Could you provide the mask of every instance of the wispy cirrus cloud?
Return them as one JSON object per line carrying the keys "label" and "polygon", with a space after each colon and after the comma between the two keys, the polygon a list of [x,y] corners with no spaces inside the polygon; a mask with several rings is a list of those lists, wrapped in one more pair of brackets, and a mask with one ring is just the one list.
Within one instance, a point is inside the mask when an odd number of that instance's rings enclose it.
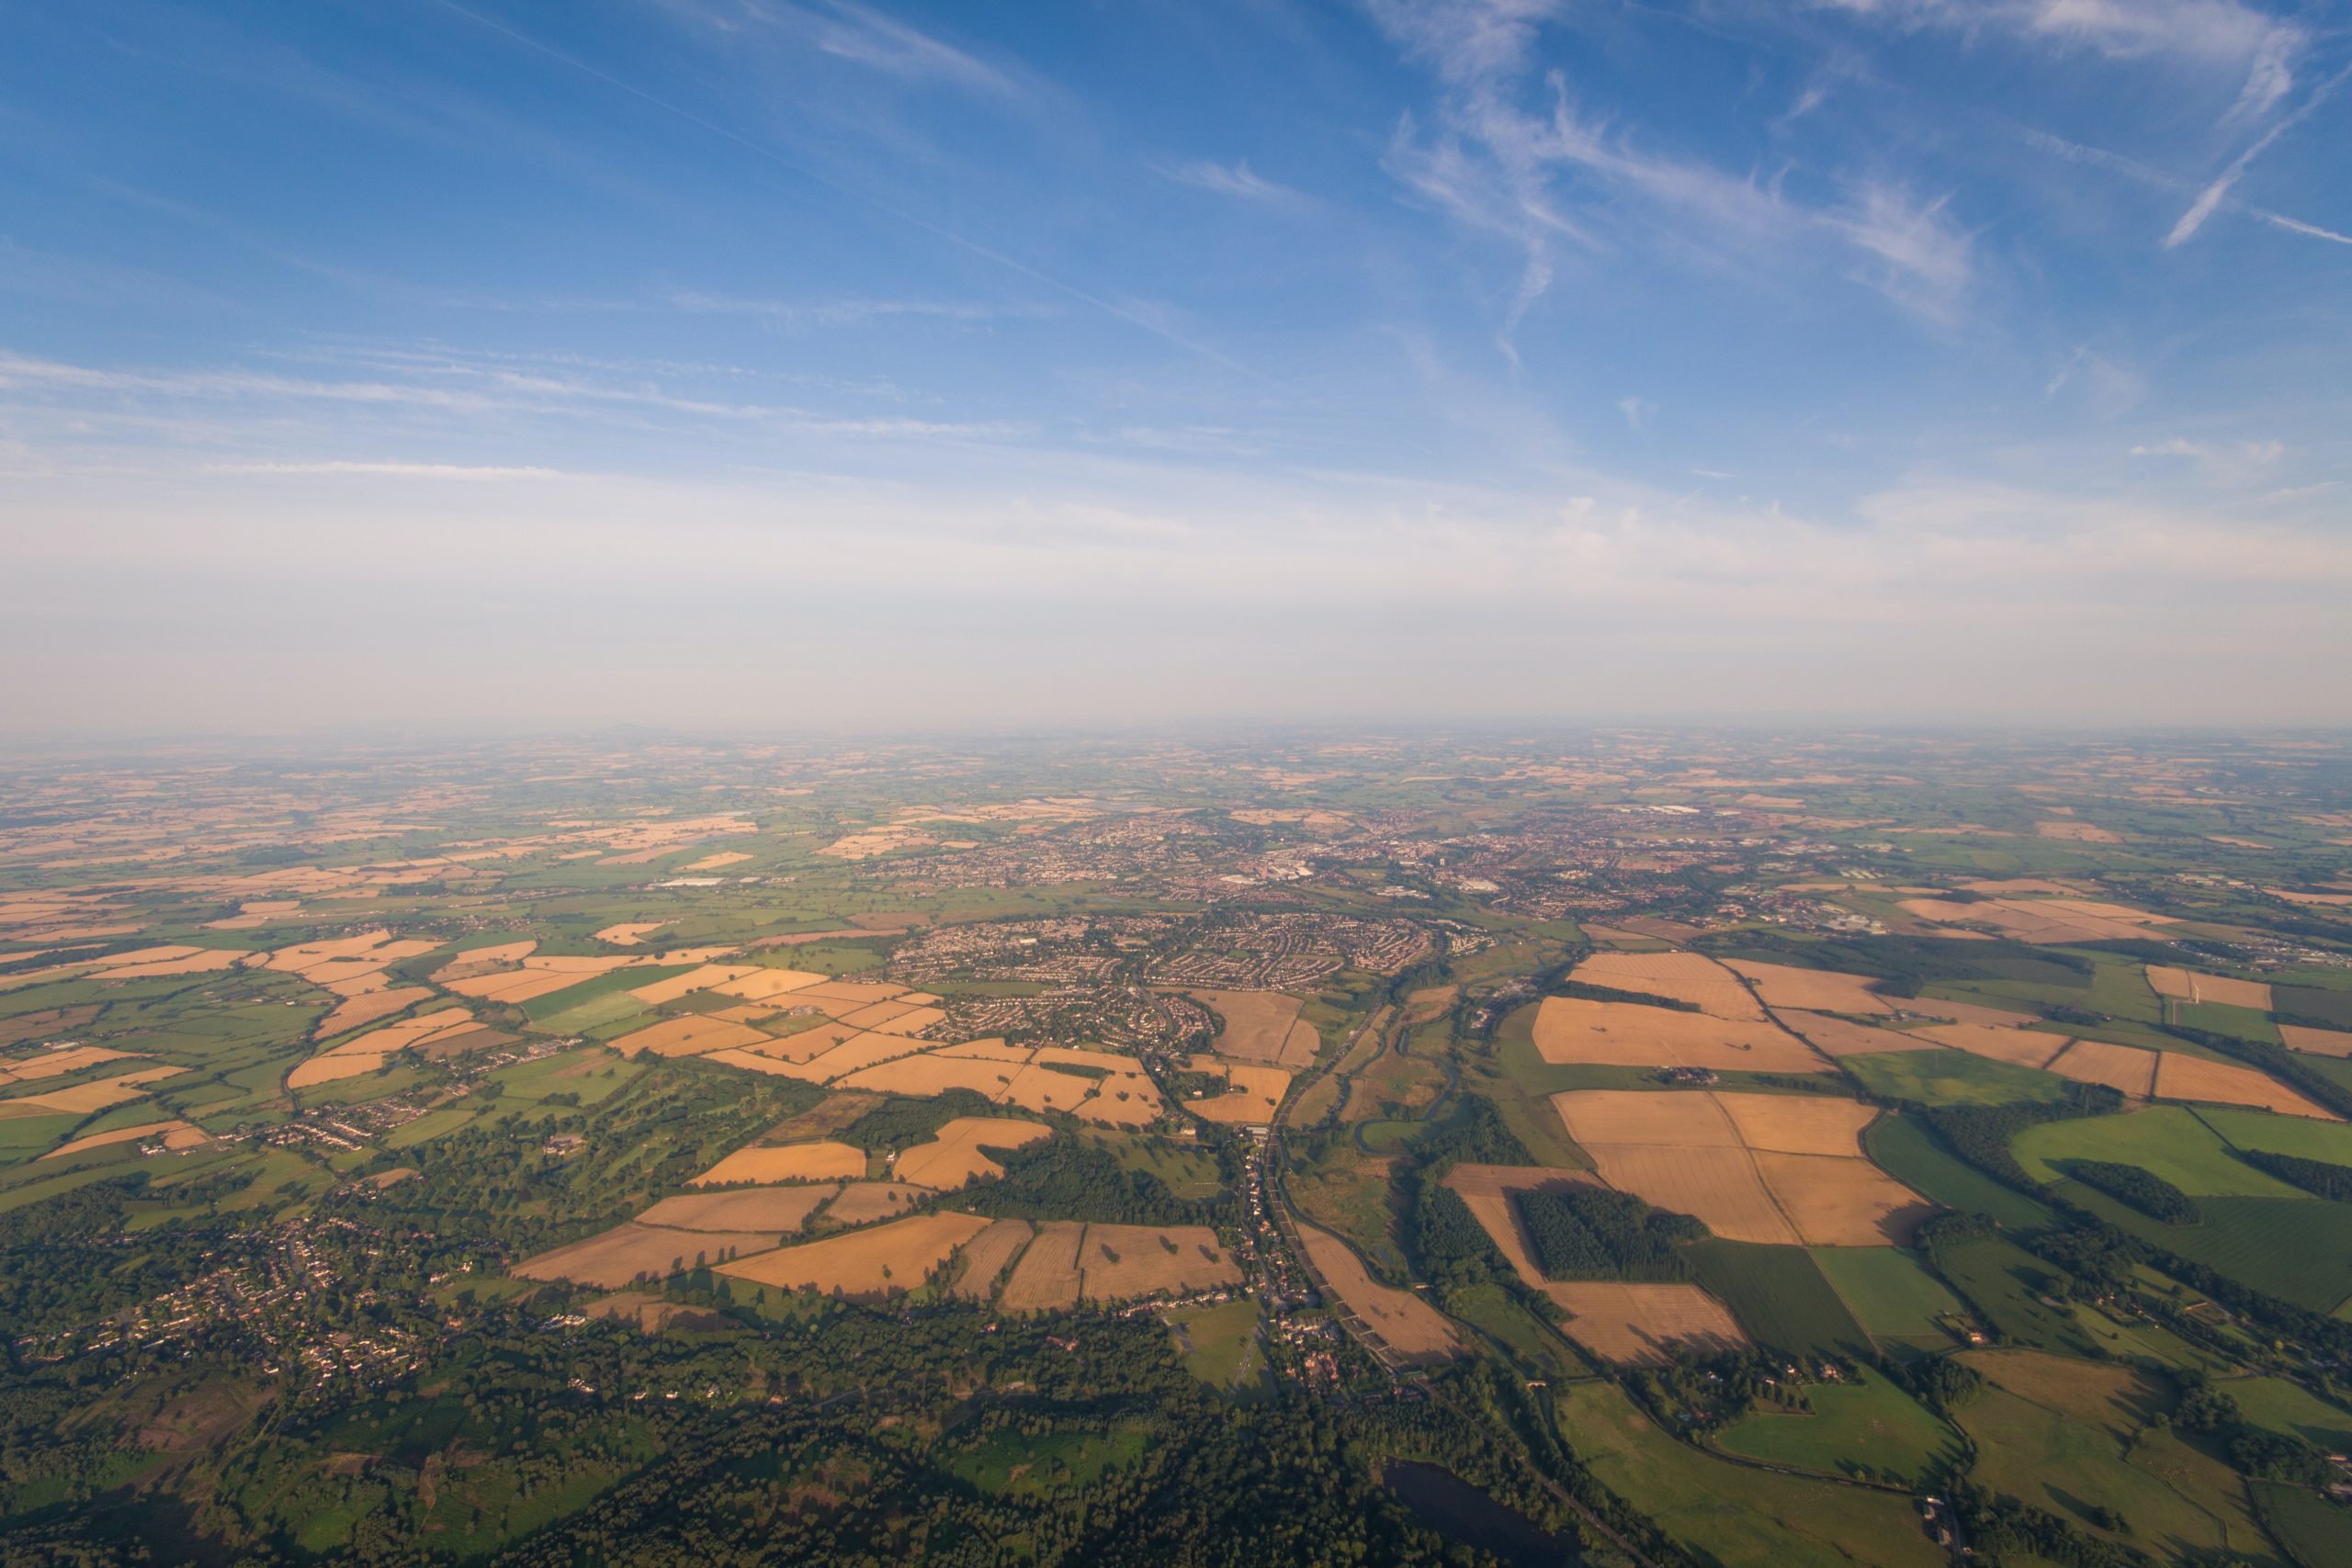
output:
{"label": "wispy cirrus cloud", "polygon": [[2295,68],[2312,40],[2308,30],[2235,0],[1813,0],[1815,5],[1918,28],[1931,27],[1971,33],[1992,31],[2065,48],[2083,48],[2111,59],[2171,59],[2229,73],[2243,82],[2227,118],[2235,121],[2258,118],[2285,97],[2295,81]]}
{"label": "wispy cirrus cloud", "polygon": [[[1452,0],[1416,6],[1378,0],[1373,11],[1408,55],[1431,65],[1444,86],[1427,131],[1410,115],[1400,119],[1385,162],[1393,176],[1459,220],[1514,241],[1522,254],[1522,272],[1498,339],[1507,355],[1524,314],[1552,286],[1562,244],[1593,252],[1625,243],[1697,252],[1728,266],[1750,266],[1829,238],[1847,251],[1852,276],[1927,320],[1944,326],[1955,319],[1973,272],[1973,235],[1951,218],[1949,195],[1922,199],[1883,176],[1849,179],[1850,198],[1838,207],[1811,207],[1789,196],[1781,178],[1729,171],[1703,159],[1660,152],[1575,102],[1564,72],[1536,72],[1535,48],[1541,26],[1564,11],[1544,0]],[[1548,101],[1532,108],[1527,99],[1538,86]]]}
{"label": "wispy cirrus cloud", "polygon": [[904,81],[945,84],[1009,98],[1025,96],[1023,87],[1006,71],[913,26],[852,0],[823,0],[814,5],[795,4],[793,0],[660,0],[665,9],[709,29],[740,34],[757,29],[775,33],[823,53]]}
{"label": "wispy cirrus cloud", "polygon": [[1250,201],[1279,204],[1299,203],[1306,199],[1300,191],[1256,174],[1245,158],[1229,166],[1208,161],[1158,166],[1158,172],[1177,183]]}

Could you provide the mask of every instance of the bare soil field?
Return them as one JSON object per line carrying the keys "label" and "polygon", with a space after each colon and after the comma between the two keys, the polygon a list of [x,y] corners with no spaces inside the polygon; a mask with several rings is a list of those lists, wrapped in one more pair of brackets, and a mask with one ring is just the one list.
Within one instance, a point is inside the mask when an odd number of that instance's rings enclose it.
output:
{"label": "bare soil field", "polygon": [[999,1117],[958,1117],[943,1125],[931,1141],[903,1150],[891,1167],[895,1179],[944,1190],[959,1188],[977,1178],[1001,1176],[1004,1168],[982,1151],[984,1147],[1018,1148],[1051,1136],[1051,1129],[1042,1123]]}
{"label": "bare soil field", "polygon": [[1534,1044],[1545,1062],[1653,1067],[1685,1066],[1717,1070],[1800,1073],[1830,1071],[1830,1066],[1803,1043],[1766,1021],[1750,1022],[1637,1004],[1553,997],[1543,999],[1533,1027]]}
{"label": "bare soil field", "polygon": [[829,1184],[775,1188],[752,1189],[683,1195],[662,1200],[636,1217],[639,1224],[688,1231],[767,1232],[778,1236],[798,1232],[817,1209],[838,1194],[838,1187]]}
{"label": "bare soil field", "polygon": [[953,1258],[957,1249],[990,1227],[990,1221],[973,1215],[943,1213],[917,1216],[775,1250],[722,1267],[720,1273],[785,1289],[808,1289],[853,1300],[877,1300],[913,1290]]}
{"label": "bare soil field", "polygon": [[1734,973],[1702,954],[1677,952],[1655,953],[1608,953],[1596,954],[1578,965],[1570,978],[1589,985],[1645,993],[1691,1003],[1710,1016],[1729,1021],[1760,1021],[1765,1018],[1761,1006]]}
{"label": "bare soil field", "polygon": [[1217,1244],[1214,1230],[1204,1226],[1161,1227],[1089,1224],[1079,1251],[1081,1300],[1092,1302],[1115,1302],[1157,1295],[1185,1295],[1241,1283],[1239,1265]]}
{"label": "bare soil field", "polygon": [[695,1187],[741,1183],[776,1183],[793,1181],[862,1180],[866,1174],[867,1157],[863,1150],[837,1142],[815,1142],[773,1147],[751,1147],[733,1152],[686,1184]]}
{"label": "bare soil field", "polygon": [[1882,1014],[1895,1010],[1887,999],[1869,988],[1871,983],[1869,977],[1760,962],[1727,960],[1725,966],[1751,982],[1767,1007],[1775,1010],[1799,1010],[1815,1012],[1863,1015]]}
{"label": "bare soil field", "polygon": [[2252,1068],[2193,1057],[2178,1052],[2164,1052],[2156,1070],[2154,1092],[2158,1099],[2256,1107],[2290,1115],[2327,1121],[2342,1121],[2339,1117],[2282,1084]]}
{"label": "bare soil field", "polygon": [[520,1277],[543,1280],[563,1280],[609,1290],[627,1286],[640,1278],[662,1279],[682,1268],[695,1267],[697,1258],[715,1263],[724,1256],[763,1253],[777,1246],[779,1233],[684,1231],[655,1227],[632,1221],[600,1234],[516,1264],[511,1271]]}
{"label": "bare soil field", "polygon": [[1029,1243],[1035,1231],[1029,1221],[1018,1219],[997,1220],[963,1247],[963,1270],[949,1292],[956,1299],[966,1301],[986,1301],[994,1296],[1000,1280],[1012,1262]]}
{"label": "bare soil field", "polygon": [[1697,1285],[1689,1283],[1631,1283],[1612,1281],[1574,1281],[1550,1284],[1546,1292],[1570,1314],[1563,1331],[1599,1359],[1621,1366],[1660,1366],[1668,1363],[1679,1348],[1705,1356],[1746,1348],[1748,1340],[1726,1308]]}
{"label": "bare soil field", "polygon": [[1338,1236],[1310,1225],[1301,1224],[1298,1231],[1306,1254],[1334,1297],[1378,1336],[1405,1365],[1428,1365],[1450,1359],[1459,1354],[1459,1343],[1449,1321],[1415,1293],[1387,1286],[1372,1278],[1353,1250]]}

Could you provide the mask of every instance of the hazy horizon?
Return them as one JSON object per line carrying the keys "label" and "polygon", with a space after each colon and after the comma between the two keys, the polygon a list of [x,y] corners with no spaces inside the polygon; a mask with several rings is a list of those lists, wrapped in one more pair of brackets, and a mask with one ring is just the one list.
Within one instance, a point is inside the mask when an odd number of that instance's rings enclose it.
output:
{"label": "hazy horizon", "polygon": [[0,738],[535,733],[637,724],[707,734],[1103,731],[1227,725],[2335,726],[2352,722],[2352,38],[2322,9],[2278,0],[1826,0],[1800,7],[1707,0],[1674,15],[1550,0],[974,9],[789,0],[176,6],[97,0],[1,17]]}

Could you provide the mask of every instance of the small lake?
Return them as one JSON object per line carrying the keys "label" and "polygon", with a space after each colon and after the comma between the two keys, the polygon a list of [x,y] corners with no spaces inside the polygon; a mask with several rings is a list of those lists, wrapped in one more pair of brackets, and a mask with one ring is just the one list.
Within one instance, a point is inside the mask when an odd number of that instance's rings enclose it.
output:
{"label": "small lake", "polygon": [[1518,1568],[1554,1568],[1577,1560],[1574,1538],[1549,1533],[1512,1508],[1505,1506],[1441,1466],[1414,1461],[1390,1461],[1384,1470],[1383,1480],[1421,1525],[1453,1540],[1488,1551]]}

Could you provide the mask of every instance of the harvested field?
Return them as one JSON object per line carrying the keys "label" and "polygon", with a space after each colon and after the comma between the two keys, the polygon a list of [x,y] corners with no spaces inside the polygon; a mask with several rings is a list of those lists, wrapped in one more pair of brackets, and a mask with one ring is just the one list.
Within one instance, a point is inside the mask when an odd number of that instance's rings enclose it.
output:
{"label": "harvested field", "polygon": [[1934,1048],[1935,1043],[1910,1034],[1859,1023],[1816,1012],[1775,1010],[1774,1018],[1818,1049],[1834,1057]]}
{"label": "harvested field", "polygon": [[1919,1040],[2022,1066],[2043,1068],[2070,1043],[2067,1037],[2038,1031],[1969,1023],[1938,1024],[1915,1032]]}
{"label": "harvested field", "polygon": [[1459,986],[1443,986],[1415,990],[1408,996],[1403,1021],[1409,1025],[1431,1021],[1442,1016],[1453,1006],[1459,995]]}
{"label": "harvested field", "polygon": [[807,1075],[816,1081],[828,1083],[883,1063],[922,1052],[922,1043],[891,1034],[861,1033],[808,1060]]}
{"label": "harvested field", "polygon": [[1201,990],[1189,993],[1217,1013],[1223,1023],[1210,1048],[1217,1055],[1239,1060],[1289,1067],[1305,1066],[1312,1062],[1321,1042],[1313,1029],[1299,1022],[1300,998],[1274,992]]}
{"label": "harvested field", "polygon": [[1654,1206],[1699,1217],[1714,1235],[1731,1240],[1796,1246],[1804,1239],[1775,1201],[1755,1156],[1743,1148],[1588,1145],[1609,1184],[1634,1193]]}
{"label": "harvested field", "polygon": [[2153,1093],[2160,1053],[2089,1041],[2076,1041],[2046,1065],[2046,1070],[2077,1081],[2109,1085],[2135,1099],[2147,1100]]}
{"label": "harvested field", "polygon": [[1080,1249],[1080,1299],[1091,1302],[1114,1302],[1158,1295],[1185,1295],[1241,1283],[1240,1267],[1217,1243],[1214,1230],[1204,1226],[1161,1227],[1089,1224]]}
{"label": "harvested field", "polygon": [[611,1041],[611,1048],[628,1057],[649,1052],[664,1057],[704,1054],[721,1049],[742,1049],[766,1043],[771,1037],[750,1026],[700,1015],[688,1015],[667,1019]]}
{"label": "harvested field", "polygon": [[299,1064],[288,1073],[284,1086],[291,1091],[364,1076],[381,1070],[390,1060],[390,1056],[362,1053],[338,1053],[311,1058]]}
{"label": "harvested field", "polygon": [[908,1013],[920,1010],[915,1005],[895,999],[867,1004],[840,1017],[839,1021],[865,1030],[874,1030]]}
{"label": "harvested field", "polygon": [[621,923],[606,927],[594,933],[594,940],[615,945],[636,946],[640,944],[645,935],[661,929],[669,922],[662,921]]}
{"label": "harvested field", "polygon": [[772,1183],[794,1181],[862,1180],[866,1175],[867,1157],[864,1151],[848,1145],[831,1141],[736,1150],[686,1184],[691,1188],[741,1183]]}
{"label": "harvested field", "polygon": [[314,1032],[323,1040],[355,1030],[401,1011],[413,1005],[431,998],[435,993],[426,987],[389,988],[362,993],[341,1003],[322,1021]]}
{"label": "harvested field", "polygon": [[957,1117],[942,1126],[931,1141],[904,1150],[891,1167],[895,1179],[944,1190],[958,1188],[978,1178],[1002,1175],[1003,1167],[982,1152],[983,1147],[1017,1148],[1050,1137],[1052,1129],[1037,1122],[994,1117]]}
{"label": "harvested field", "polygon": [[1988,1027],[2023,1028],[2041,1021],[2037,1015],[1985,1006],[1981,1004],[1924,996],[1905,1000],[1905,1010],[1923,1016],[1949,1021],[1956,1023],[1977,1024]]}
{"label": "harvested field", "polygon": [[2258,1011],[2269,1011],[2274,1004],[2271,987],[2266,983],[2211,976],[2172,966],[2148,965],[2145,972],[2149,985],[2160,997],[2197,1004],[2210,1003],[2244,1008]]}
{"label": "harvested field", "polygon": [[1894,1004],[1870,988],[1871,981],[1865,976],[1758,962],[1728,960],[1725,966],[1751,982],[1766,1006],[1773,1010],[1799,1010],[1812,1012],[1870,1015],[1894,1011]]}
{"label": "harvested field", "polygon": [[1086,1226],[1079,1222],[1053,1221],[1043,1223],[1004,1286],[999,1303],[1009,1311],[1066,1310],[1077,1305],[1080,1285],[1080,1253]]}
{"label": "harvested field", "polygon": [[804,1069],[798,1063],[780,1055],[760,1054],[747,1049],[728,1048],[707,1052],[701,1059],[769,1076],[789,1077],[805,1081],[820,1081],[815,1075]]}
{"label": "harvested field", "polygon": [[1552,1285],[1536,1263],[1511,1200],[1517,1193],[1574,1183],[1594,1184],[1596,1179],[1584,1172],[1566,1172],[1547,1168],[1464,1164],[1455,1166],[1442,1180],[1463,1200],[1521,1280],[1532,1287],[1550,1292]]}
{"label": "harvested field", "polygon": [[1035,1231],[1029,1221],[1018,1219],[997,1220],[963,1247],[963,1270],[949,1292],[956,1299],[973,1303],[991,1299],[1007,1268],[1029,1242]]}
{"label": "harvested field", "polygon": [[2000,934],[2030,943],[2058,944],[2137,940],[2162,936],[2157,928],[2174,921],[2120,906],[2079,898],[1989,899],[1969,904],[1922,897],[1901,901],[1902,909],[1929,923],[1989,926]]}
{"label": "harvested field", "polygon": [[1765,1021],[1750,1022],[1637,1004],[1553,997],[1543,999],[1533,1027],[1534,1044],[1544,1061],[1557,1065],[1590,1064],[1648,1067],[1684,1066],[1723,1071],[1804,1073],[1831,1071],[1829,1065],[1800,1041]]}
{"label": "harvested field", "polygon": [[1585,984],[1668,998],[1696,1005],[1708,1016],[1729,1021],[1761,1022],[1765,1016],[1761,1006],[1737,976],[1714,961],[1701,954],[1679,952],[1657,953],[1605,953],[1593,955],[1577,967],[1569,978]]}
{"label": "harvested field", "polygon": [[693,970],[631,989],[628,994],[650,1006],[661,1006],[680,999],[692,993],[740,979],[752,972],[752,965],[705,964]]}
{"label": "harvested field", "polygon": [[93,1045],[78,1045],[0,1062],[0,1082],[32,1082],[61,1076],[109,1061],[139,1059],[136,1055]]}
{"label": "harvested field", "polygon": [[1289,1086],[1292,1075],[1279,1068],[1227,1063],[1213,1056],[1194,1055],[1190,1063],[1193,1071],[1225,1077],[1228,1091],[1220,1096],[1189,1102],[1189,1109],[1204,1119],[1220,1122],[1251,1124],[1271,1122]]}
{"label": "harvested field", "polygon": [[977,1216],[944,1213],[917,1216],[775,1250],[724,1266],[719,1272],[762,1284],[789,1289],[809,1289],[854,1300],[875,1300],[913,1290],[954,1257],[957,1249],[991,1226],[989,1221]]}
{"label": "harvested field", "polygon": [[688,1231],[764,1232],[779,1236],[798,1232],[816,1210],[835,1196],[840,1189],[830,1184],[781,1188],[748,1189],[702,1194],[690,1194],[663,1199],[636,1217],[639,1224]]}
{"label": "harvested field", "polygon": [[1688,1283],[1631,1283],[1612,1281],[1578,1281],[1550,1284],[1546,1292],[1571,1315],[1562,1326],[1566,1335],[1600,1359],[1621,1366],[1661,1366],[1670,1361],[1678,1348],[1705,1356],[1746,1348],[1748,1340],[1726,1308],[1698,1285]]}
{"label": "harvested field", "polygon": [[1714,1096],[1747,1146],[1753,1151],[1826,1156],[1852,1159],[1861,1157],[1860,1134],[1878,1114],[1874,1109],[1856,1101],[1826,1097],[1725,1094]]}
{"label": "harvested field", "polygon": [[2311,1054],[2343,1058],[2352,1057],[2352,1032],[2279,1023],[2278,1028],[2283,1043],[2291,1049]]}
{"label": "harvested field", "polygon": [[1933,1214],[1934,1207],[1902,1187],[1865,1159],[1758,1151],[1754,1157],[1766,1185],[1807,1246],[1869,1247],[1908,1244],[1918,1226]]}
{"label": "harvested field", "polygon": [[160,1064],[62,1089],[17,1098],[6,1102],[10,1108],[37,1107],[49,1112],[85,1115],[146,1098],[146,1085],[177,1077],[187,1070],[175,1065]]}
{"label": "harvested field", "polygon": [[750,861],[753,857],[747,853],[737,852],[719,852],[688,863],[682,868],[686,872],[696,873],[720,869]]}
{"label": "harvested field", "polygon": [[848,1183],[822,1215],[826,1222],[854,1227],[901,1217],[922,1201],[934,1195],[933,1189],[902,1182],[887,1180],[874,1181],[860,1180]]}
{"label": "harvested field", "polygon": [[804,988],[800,993],[804,998],[830,999],[865,1005],[892,999],[903,994],[906,987],[883,983],[824,980]]}
{"label": "harvested field", "polygon": [[778,1233],[684,1231],[661,1228],[631,1221],[571,1245],[550,1250],[515,1265],[511,1272],[520,1277],[543,1280],[565,1280],[611,1290],[628,1285],[641,1278],[660,1280],[683,1269],[695,1268],[698,1258],[710,1263],[727,1256],[761,1253],[777,1246]]}
{"label": "harvested field", "polygon": [[1336,1302],[1377,1335],[1399,1362],[1412,1367],[1450,1360],[1460,1352],[1452,1325],[1417,1294],[1390,1287],[1373,1279],[1353,1249],[1333,1234],[1302,1224],[1298,1232],[1308,1258]]}
{"label": "harvested field", "polygon": [[2158,1099],[2256,1107],[2282,1113],[2326,1121],[2343,1120],[2284,1085],[2254,1069],[2232,1064],[2210,1061],[2170,1051],[2162,1053],[2155,1077],[2155,1094]]}
{"label": "harvested field", "polygon": [[940,1053],[923,1053],[864,1069],[843,1080],[842,1087],[915,1098],[933,1098],[951,1089],[964,1088],[998,1100],[1015,1075],[1023,1069],[1018,1065],[1003,1061],[949,1056]]}
{"label": "harvested field", "polygon": [[2045,840],[2074,842],[2115,843],[2122,841],[2120,834],[2087,822],[2067,819],[2045,819],[2035,823],[2037,836]]}
{"label": "harvested field", "polygon": [[92,1149],[158,1138],[165,1149],[175,1153],[195,1148],[210,1142],[209,1134],[186,1122],[175,1119],[114,1129],[77,1138],[39,1157],[44,1160],[59,1159]]}
{"label": "harvested field", "polygon": [[[907,1010],[886,1021],[865,1025],[876,1032],[906,1036],[915,1036],[946,1021],[947,1015],[942,1008],[926,1005],[911,1005]],[[900,1001],[884,1005],[899,1008]]]}
{"label": "harvested field", "polygon": [[1603,1179],[1661,1208],[1694,1215],[1724,1239],[1780,1245],[1883,1246],[1903,1241],[1927,1212],[1926,1204],[1864,1158],[1858,1137],[1875,1113],[1857,1102],[1807,1096],[1591,1090],[1558,1093],[1552,1098],[1571,1137],[1593,1156]]}
{"label": "harvested field", "polygon": [[775,968],[758,967],[709,987],[722,994],[748,1000],[764,1000],[822,983],[825,976],[815,973]]}

